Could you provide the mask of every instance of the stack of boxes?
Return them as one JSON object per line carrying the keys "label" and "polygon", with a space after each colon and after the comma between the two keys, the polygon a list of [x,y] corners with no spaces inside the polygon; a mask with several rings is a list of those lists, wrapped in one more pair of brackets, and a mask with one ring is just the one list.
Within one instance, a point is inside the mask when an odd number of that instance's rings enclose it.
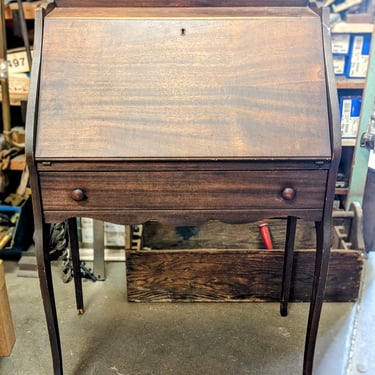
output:
{"label": "stack of boxes", "polygon": [[351,35],[347,33],[343,34],[332,34],[331,39],[333,58],[334,69],[335,75],[340,76],[344,76],[346,73],[347,60],[348,62],[350,54],[351,39]]}
{"label": "stack of boxes", "polygon": [[[367,33],[358,34],[350,33],[338,33],[332,35],[332,47],[334,67],[335,74],[350,79],[362,79],[366,78],[369,61],[370,44],[371,40],[371,34]],[[361,90],[339,90],[339,96],[340,116],[342,135],[343,138],[356,138],[359,125],[362,96]]]}
{"label": "stack of boxes", "polygon": [[338,76],[344,76],[348,78],[366,78],[368,65],[371,39],[371,34],[367,33],[360,34],[344,33],[338,33],[331,36],[334,67],[335,74]]}

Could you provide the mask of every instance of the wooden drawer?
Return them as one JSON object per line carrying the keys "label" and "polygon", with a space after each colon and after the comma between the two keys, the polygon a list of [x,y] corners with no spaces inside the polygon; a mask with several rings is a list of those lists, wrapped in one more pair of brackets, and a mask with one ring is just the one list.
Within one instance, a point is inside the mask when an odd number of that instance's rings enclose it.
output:
{"label": "wooden drawer", "polygon": [[279,171],[195,171],[109,172],[96,173],[92,172],[73,173],[63,172],[40,172],[40,179],[43,207],[45,211],[77,211],[104,210],[173,210],[222,210],[271,209],[323,209],[327,172],[326,170],[281,170]]}

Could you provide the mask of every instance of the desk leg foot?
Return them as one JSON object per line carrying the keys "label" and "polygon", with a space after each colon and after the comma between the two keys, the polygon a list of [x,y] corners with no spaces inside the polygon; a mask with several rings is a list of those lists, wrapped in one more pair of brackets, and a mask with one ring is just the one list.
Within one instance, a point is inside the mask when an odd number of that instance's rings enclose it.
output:
{"label": "desk leg foot", "polygon": [[293,267],[293,259],[295,238],[297,218],[293,216],[289,216],[287,220],[286,240],[285,247],[283,269],[283,273],[282,286],[280,308],[280,312],[281,316],[287,316],[288,312],[288,306],[290,294],[291,283]]}
{"label": "desk leg foot", "polygon": [[84,310],[83,296],[82,285],[81,272],[81,268],[79,252],[79,246],[77,230],[77,225],[76,218],[71,218],[67,220],[69,236],[70,248],[72,260],[73,270],[73,274],[75,289],[76,305],[79,315],[83,314]]}
{"label": "desk leg foot", "polygon": [[315,269],[313,283],[311,300],[309,313],[307,329],[305,345],[303,375],[312,375],[314,355],[319,323],[324,297],[330,254],[330,224],[327,219],[326,223],[320,222],[316,223],[317,244]]}
{"label": "desk leg foot", "polygon": [[62,363],[62,359],[60,339],[57,316],[52,277],[51,264],[49,257],[48,247],[50,226],[42,223],[35,223],[35,244],[37,264],[41,291],[44,309],[47,322],[50,343],[53,361],[54,375],[63,375]]}

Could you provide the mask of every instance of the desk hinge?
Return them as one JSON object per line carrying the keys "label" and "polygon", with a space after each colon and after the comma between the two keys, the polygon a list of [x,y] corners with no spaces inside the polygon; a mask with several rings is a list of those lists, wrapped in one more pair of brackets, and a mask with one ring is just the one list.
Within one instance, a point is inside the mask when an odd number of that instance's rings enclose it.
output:
{"label": "desk hinge", "polygon": [[326,162],[323,160],[317,160],[316,162],[315,160],[315,165],[319,167],[323,167],[324,166]]}

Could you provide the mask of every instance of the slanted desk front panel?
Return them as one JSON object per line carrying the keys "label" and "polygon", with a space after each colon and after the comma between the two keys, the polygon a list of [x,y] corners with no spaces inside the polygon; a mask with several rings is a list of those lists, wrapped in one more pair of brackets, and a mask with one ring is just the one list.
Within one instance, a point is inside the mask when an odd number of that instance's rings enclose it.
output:
{"label": "slanted desk front panel", "polygon": [[227,10],[223,8],[183,9],[104,9],[56,8],[45,19],[40,84],[36,154],[37,160],[48,160],[56,158],[83,158],[180,159],[199,158],[203,159],[276,158],[329,159],[331,154],[327,109],[325,72],[322,45],[316,42],[316,36],[321,34],[320,18],[308,8],[243,8]]}

